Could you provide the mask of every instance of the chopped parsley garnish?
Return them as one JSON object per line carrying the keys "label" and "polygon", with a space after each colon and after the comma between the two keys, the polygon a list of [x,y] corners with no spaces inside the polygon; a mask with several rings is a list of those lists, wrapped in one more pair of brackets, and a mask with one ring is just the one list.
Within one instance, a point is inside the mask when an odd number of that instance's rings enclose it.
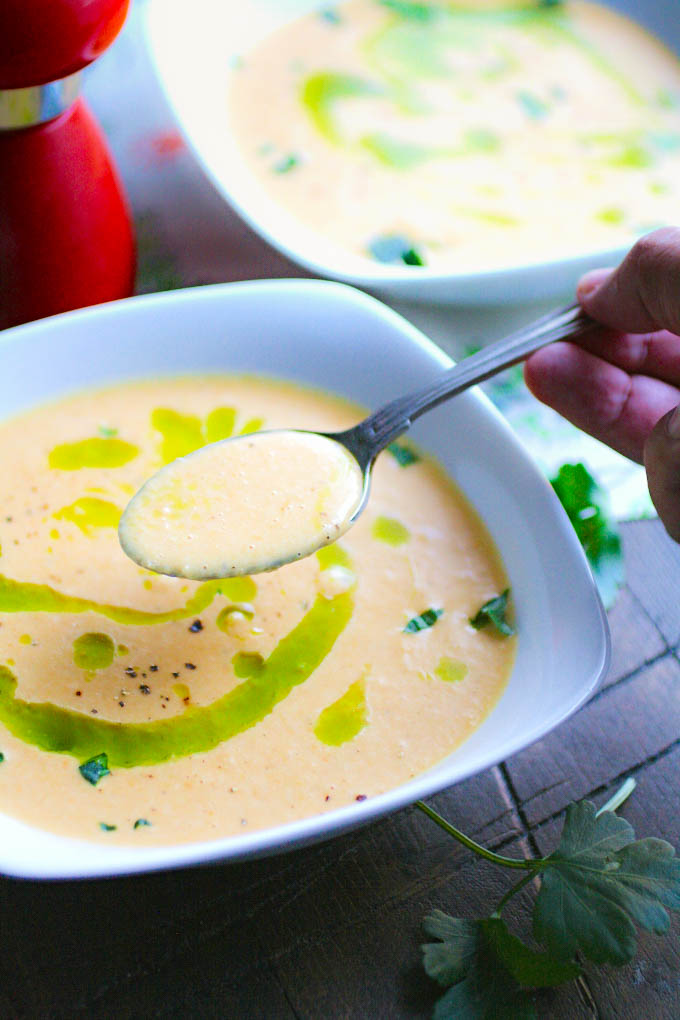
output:
{"label": "chopped parsley garnish", "polygon": [[79,766],[79,771],[84,779],[94,786],[105,776],[111,774],[108,765],[108,755],[104,752],[91,758]]}
{"label": "chopped parsley garnish", "polygon": [[144,818],[138,818],[134,823],[133,827],[135,830],[142,827],[147,827],[151,826],[151,822]]}
{"label": "chopped parsley garnish", "polygon": [[498,596],[494,597],[483,604],[475,615],[469,621],[474,628],[478,630],[490,625],[496,628],[502,635],[509,636],[514,634],[516,630],[506,621],[506,613],[510,588],[508,588]]}
{"label": "chopped parsley garnish", "polygon": [[108,832],[115,831],[118,827],[115,825],[111,825],[104,822],[99,822],[99,828],[103,831]]}
{"label": "chopped parsley garnish", "polygon": [[118,435],[118,429],[104,425],[100,425],[98,429],[99,435],[104,438],[112,438]]}
{"label": "chopped parsley garnish", "polygon": [[419,631],[427,629],[433,626],[443,613],[443,609],[429,608],[422,613],[410,619],[403,629],[407,633],[415,633]]}
{"label": "chopped parsley garnish", "polygon": [[424,262],[421,255],[413,247],[404,252],[401,257],[404,263],[408,265],[423,266]]}
{"label": "chopped parsley garnish", "polygon": [[412,448],[404,444],[396,442],[392,442],[386,448],[403,468],[419,461],[420,457]]}
{"label": "chopped parsley garnish", "polygon": [[398,235],[384,235],[375,238],[368,243],[368,251],[371,256],[378,261],[386,264],[401,262],[408,265],[419,266],[425,266],[425,260],[416,247],[408,238]]}
{"label": "chopped parsley garnish", "polygon": [[4,753],[0,752],[0,763],[2,763],[5,761],[5,757]]}
{"label": "chopped parsley garnish", "polygon": [[531,119],[536,120],[541,119],[546,116],[549,111],[547,104],[538,96],[525,90],[521,90],[517,95],[517,100],[526,115]]}
{"label": "chopped parsley garnish", "polygon": [[288,154],[280,159],[279,161],[274,164],[273,168],[275,173],[282,174],[287,173],[297,167],[300,163],[299,157],[293,154]]}

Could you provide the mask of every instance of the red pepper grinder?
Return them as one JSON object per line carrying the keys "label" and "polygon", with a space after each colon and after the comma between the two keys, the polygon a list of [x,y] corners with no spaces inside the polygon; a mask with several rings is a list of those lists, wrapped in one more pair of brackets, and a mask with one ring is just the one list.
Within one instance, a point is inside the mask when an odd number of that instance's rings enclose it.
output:
{"label": "red pepper grinder", "polygon": [[81,70],[97,58],[115,38],[124,21],[130,0],[0,0],[0,329],[75,308],[131,295],[134,286],[135,250],[130,215],[112,159],[100,129],[79,93]]}

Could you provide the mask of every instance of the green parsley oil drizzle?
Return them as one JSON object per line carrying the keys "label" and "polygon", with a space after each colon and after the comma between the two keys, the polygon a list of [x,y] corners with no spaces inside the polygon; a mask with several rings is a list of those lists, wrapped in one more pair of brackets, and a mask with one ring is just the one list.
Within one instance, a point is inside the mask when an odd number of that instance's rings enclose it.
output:
{"label": "green parsley oil drizzle", "polygon": [[122,466],[134,459],[139,454],[139,448],[135,445],[116,438],[105,438],[97,437],[70,443],[59,444],[50,451],[48,458],[49,468],[64,470],[77,470],[85,468],[114,468]]}
{"label": "green parsley oil drizzle", "polygon": [[399,546],[408,542],[410,538],[410,533],[407,527],[400,522],[399,520],[381,515],[376,517],[372,525],[371,532],[374,538],[393,546]]}
{"label": "green parsley oil drizzle", "polygon": [[446,657],[442,657],[434,671],[436,677],[445,682],[450,683],[458,683],[465,679],[468,672],[468,668],[466,664],[461,661]]}
{"label": "green parsley oil drizzle", "polygon": [[117,528],[122,511],[119,507],[108,501],[95,497],[81,497],[71,504],[63,507],[54,513],[53,517],[58,520],[65,520],[77,526],[84,534],[89,535],[96,529],[103,528]]}
{"label": "green parsley oil drizzle", "polygon": [[90,611],[98,613],[115,622],[126,625],[149,625],[171,622],[197,615],[207,607],[222,590],[225,581],[209,581],[201,584],[182,607],[162,612],[150,612],[123,606],[116,606],[62,593],[48,585],[16,581],[0,574],[0,612],[43,612],[76,614]]}
{"label": "green parsley oil drizzle", "polygon": [[321,742],[330,746],[338,746],[351,740],[366,726],[368,718],[364,678],[351,685],[343,695],[321,712],[314,728],[314,733]]}
{"label": "green parsley oil drizzle", "polygon": [[105,669],[112,664],[116,653],[115,643],[109,635],[97,632],[82,634],[73,641],[73,658],[76,666],[89,672]]}
{"label": "green parsley oil drizzle", "polygon": [[[203,419],[196,415],[184,414],[170,408],[156,408],[151,414],[151,425],[161,436],[161,458],[166,463],[193,452],[207,444],[227,439],[235,434],[237,411],[232,407],[217,407]],[[260,430],[265,422],[263,418],[254,418],[244,423],[239,434],[246,434]]]}
{"label": "green parsley oil drizzle", "polygon": [[353,610],[353,594],[350,590],[330,599],[320,594],[302,619],[278,644],[259,670],[221,698],[206,706],[190,705],[177,717],[142,723],[117,723],[98,719],[48,703],[30,703],[16,697],[17,679],[7,667],[0,666],[0,720],[14,736],[45,751],[68,754],[84,762],[105,753],[108,766],[121,768],[155,765],[171,759],[207,751],[260,722],[298,685],[307,680],[328,654],[351,618]]}

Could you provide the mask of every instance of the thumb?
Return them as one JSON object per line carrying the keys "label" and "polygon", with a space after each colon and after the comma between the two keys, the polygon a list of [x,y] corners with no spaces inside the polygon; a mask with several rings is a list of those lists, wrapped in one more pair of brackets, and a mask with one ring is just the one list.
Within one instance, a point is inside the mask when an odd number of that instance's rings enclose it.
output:
{"label": "thumb", "polygon": [[644,461],[651,498],[661,520],[671,538],[680,543],[680,406],[663,416],[648,436],[644,449]]}

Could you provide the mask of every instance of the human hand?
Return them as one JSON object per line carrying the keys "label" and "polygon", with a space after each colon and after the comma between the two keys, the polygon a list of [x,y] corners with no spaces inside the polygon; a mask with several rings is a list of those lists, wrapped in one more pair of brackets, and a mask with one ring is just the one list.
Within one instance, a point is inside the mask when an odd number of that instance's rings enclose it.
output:
{"label": "human hand", "polygon": [[525,381],[533,394],[582,429],[626,456],[645,465],[650,494],[657,511],[670,536],[680,542],[680,348],[680,227],[658,229],[639,240],[616,269],[592,270],[580,280],[576,296],[584,309],[599,325],[574,342],[559,342],[534,353],[525,363]]}

